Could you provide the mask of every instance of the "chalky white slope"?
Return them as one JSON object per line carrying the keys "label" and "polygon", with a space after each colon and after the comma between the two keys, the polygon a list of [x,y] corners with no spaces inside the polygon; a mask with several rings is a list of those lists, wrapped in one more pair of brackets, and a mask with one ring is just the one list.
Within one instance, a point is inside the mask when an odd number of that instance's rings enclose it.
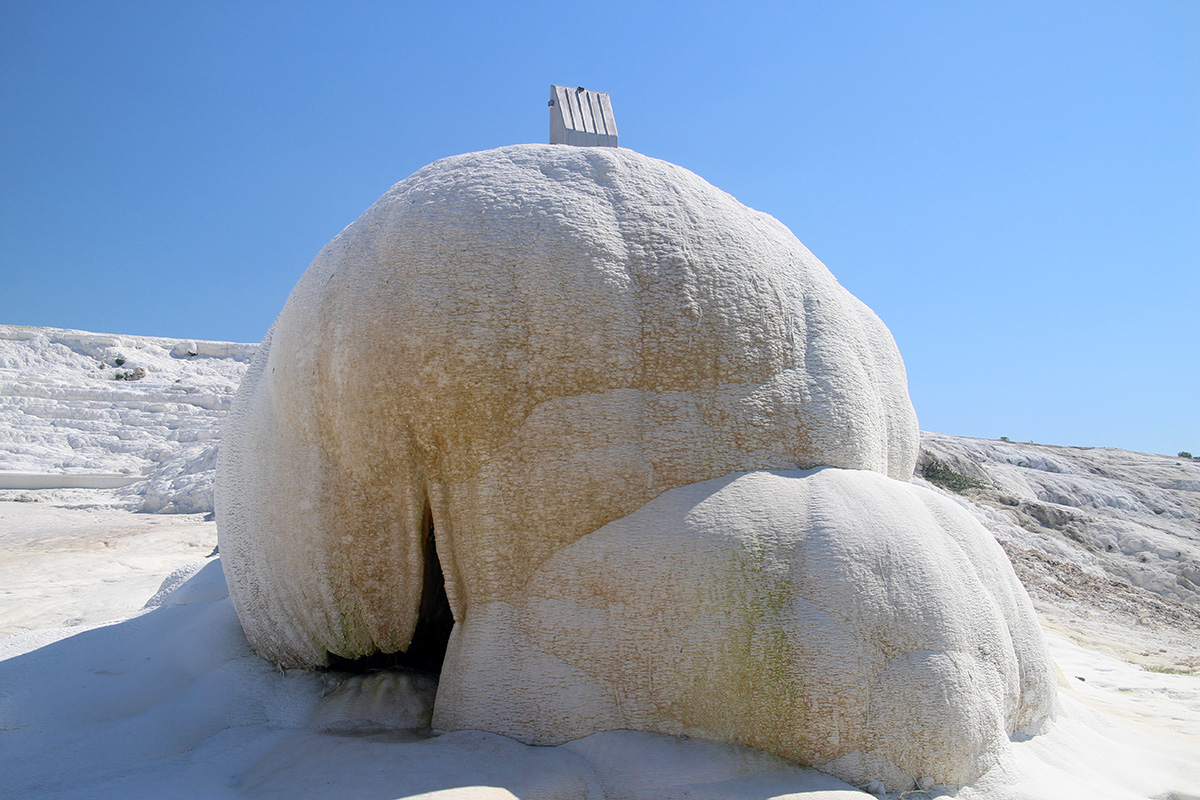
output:
{"label": "chalky white slope", "polygon": [[116,496],[123,507],[150,512],[200,513],[212,511],[212,471],[215,466],[219,424],[257,347],[253,345],[117,335],[68,330],[0,325],[0,490],[41,489],[81,490],[127,486]]}
{"label": "chalky white slope", "polygon": [[[217,513],[231,594],[254,649],[282,666],[317,666],[379,652],[420,651],[442,573],[454,627],[435,710],[435,726],[504,732],[530,743],[557,743],[617,728],[688,734],[754,746],[850,779],[904,790],[918,778],[949,785],[973,781],[999,760],[1009,735],[1034,732],[1053,714],[1055,686],[1029,600],[986,530],[947,501],[908,484],[917,455],[917,428],[900,356],[887,328],[778,222],[744,206],[684,169],[627,150],[522,145],[445,159],[402,181],[323,249],[295,288],[246,377],[230,415],[218,466]],[[641,509],[682,492],[696,505],[718,510],[702,525],[682,511],[661,516]],[[703,482],[754,471],[730,491]],[[762,477],[762,470],[793,471],[779,484]],[[847,673],[844,681],[827,678],[833,661]]]}
{"label": "chalky white slope", "polygon": [[1153,667],[1195,671],[1200,663],[1200,459],[1131,452],[1110,448],[1064,447],[923,433],[919,473],[927,474],[937,463],[977,483],[955,498],[991,531],[1004,547],[1042,618],[1094,646],[1130,655],[1138,662]]}

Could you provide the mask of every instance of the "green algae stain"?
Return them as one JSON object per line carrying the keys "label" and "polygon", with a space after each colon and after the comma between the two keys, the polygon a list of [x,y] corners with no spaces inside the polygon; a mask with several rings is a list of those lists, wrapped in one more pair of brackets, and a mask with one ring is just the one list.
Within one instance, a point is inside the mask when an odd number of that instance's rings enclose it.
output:
{"label": "green algae stain", "polygon": [[787,564],[768,558],[765,547],[758,541],[743,542],[740,554],[730,560],[724,576],[711,588],[705,603],[728,623],[709,652],[696,653],[689,663],[688,714],[678,718],[730,740],[795,758],[803,750],[805,705],[799,667],[789,638],[787,617],[793,601],[792,581]]}

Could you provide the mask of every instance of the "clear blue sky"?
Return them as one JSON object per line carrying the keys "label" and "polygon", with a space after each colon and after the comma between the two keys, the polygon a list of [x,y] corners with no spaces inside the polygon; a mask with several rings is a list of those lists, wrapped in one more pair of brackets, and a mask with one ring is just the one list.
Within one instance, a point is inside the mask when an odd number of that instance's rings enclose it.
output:
{"label": "clear blue sky", "polygon": [[440,157],[514,143],[546,141],[549,84],[581,85],[611,93],[623,146],[685,166],[751,206],[776,216],[889,325],[902,351],[922,428],[954,434],[1173,453],[1200,450],[1200,2],[1063,2],[459,3],[72,2],[4,0],[0,16],[0,322],[191,338],[258,341],[317,250],[395,182]]}

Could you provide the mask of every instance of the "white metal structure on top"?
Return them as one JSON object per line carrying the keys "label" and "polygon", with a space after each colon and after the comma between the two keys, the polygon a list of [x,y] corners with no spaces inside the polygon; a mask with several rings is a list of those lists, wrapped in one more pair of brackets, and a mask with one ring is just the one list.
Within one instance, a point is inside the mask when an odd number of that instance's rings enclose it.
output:
{"label": "white metal structure on top", "polygon": [[618,147],[618,135],[610,99],[607,93],[587,90],[582,87],[574,88],[552,85],[550,102],[550,143],[580,146],[597,146]]}

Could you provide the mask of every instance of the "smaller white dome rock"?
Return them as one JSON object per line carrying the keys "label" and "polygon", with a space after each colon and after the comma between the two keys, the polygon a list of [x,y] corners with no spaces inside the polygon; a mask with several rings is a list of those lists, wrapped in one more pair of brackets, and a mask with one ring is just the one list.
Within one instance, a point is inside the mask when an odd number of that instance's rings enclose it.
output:
{"label": "smaller white dome rock", "polygon": [[317,667],[381,653],[439,654],[433,628],[451,636],[435,707],[435,727],[487,729],[532,742],[561,742],[614,727],[699,735],[751,745],[848,777],[899,782],[906,773],[961,783],[991,762],[1006,735],[1047,717],[1054,689],[1029,603],[994,541],[952,505],[909,485],[919,440],[901,359],[889,331],[783,226],[676,166],[624,149],[521,145],[444,159],[400,182],[324,248],[296,286],[246,375],[223,432],[215,490],[221,549],[231,594],[249,641],[262,656],[286,667]]}
{"label": "smaller white dome rock", "polygon": [[483,728],[537,744],[558,744],[604,730],[632,729],[742,743],[824,770],[854,784],[879,779],[890,791],[904,791],[920,777],[942,785],[968,784],[997,762],[1011,734],[1037,732],[1055,709],[1055,679],[1030,602],[999,545],[968,512],[932,491],[863,471],[824,469],[742,473],[674,489],[557,552],[533,575],[518,601],[473,606],[451,639],[435,712],[436,728]]}

